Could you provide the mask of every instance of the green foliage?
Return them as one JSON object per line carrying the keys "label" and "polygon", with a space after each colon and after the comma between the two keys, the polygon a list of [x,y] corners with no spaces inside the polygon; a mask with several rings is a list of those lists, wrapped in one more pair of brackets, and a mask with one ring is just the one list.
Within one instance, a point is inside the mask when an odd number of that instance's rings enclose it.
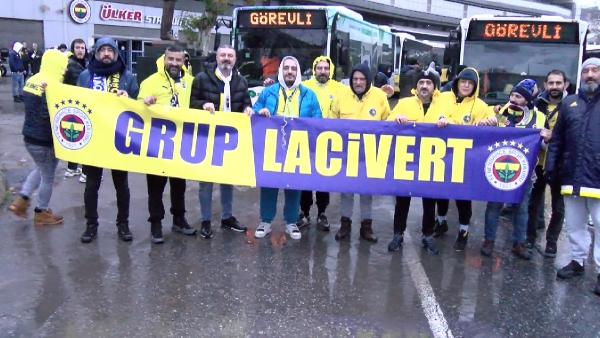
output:
{"label": "green foliage", "polygon": [[205,12],[200,16],[189,15],[182,18],[180,34],[182,34],[187,42],[192,45],[205,43],[211,31],[216,24],[218,16],[224,13],[227,8],[227,0],[203,0]]}

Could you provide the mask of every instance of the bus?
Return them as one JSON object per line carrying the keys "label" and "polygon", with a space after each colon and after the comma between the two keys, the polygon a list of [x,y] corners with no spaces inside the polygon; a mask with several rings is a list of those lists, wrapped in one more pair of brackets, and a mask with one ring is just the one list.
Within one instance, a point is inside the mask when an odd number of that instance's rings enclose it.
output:
{"label": "bus", "polygon": [[479,71],[480,79],[480,97],[489,104],[501,104],[507,102],[513,85],[522,79],[529,78],[535,79],[541,92],[546,74],[553,69],[563,70],[571,84],[568,90],[572,94],[579,84],[580,66],[584,55],[588,26],[587,22],[552,16],[530,17],[516,17],[481,15],[470,18],[462,19],[457,30],[450,33],[449,43],[446,49],[445,60],[454,71],[461,65],[472,67]]}
{"label": "bus", "polygon": [[402,81],[402,73],[406,72],[406,67],[411,59],[416,61],[420,66],[426,69],[431,61],[436,62],[436,65],[441,66],[436,55],[437,50],[432,44],[422,41],[417,40],[413,35],[401,32],[394,32],[394,63],[393,84],[395,92],[402,97],[411,96],[410,92],[414,85],[412,79],[405,78],[405,81]]}

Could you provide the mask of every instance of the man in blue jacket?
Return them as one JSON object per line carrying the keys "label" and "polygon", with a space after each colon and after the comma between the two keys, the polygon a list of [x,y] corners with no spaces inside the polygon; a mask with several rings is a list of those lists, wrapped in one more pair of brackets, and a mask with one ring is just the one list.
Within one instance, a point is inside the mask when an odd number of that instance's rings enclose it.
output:
{"label": "man in blue jacket", "polygon": [[[253,108],[256,113],[263,116],[278,116],[296,118],[322,118],[322,113],[317,98],[314,92],[301,84],[301,72],[298,60],[291,56],[285,56],[280,64],[277,83],[268,87],[263,90]],[[277,199],[279,188],[261,188],[260,195],[260,215],[261,221],[255,232],[255,238],[263,238],[271,232],[271,224],[276,214]],[[285,232],[293,239],[297,240],[301,238],[301,234],[296,224],[299,208],[301,191],[296,190],[284,189],[285,198],[284,215],[286,226]]]}
{"label": "man in blue jacket", "polygon": [[21,52],[23,48],[23,44],[19,42],[14,42],[13,49],[9,51],[9,67],[11,71],[12,85],[12,90],[13,98],[14,102],[23,102],[23,98],[24,78],[26,71],[21,56]]}
{"label": "man in blue jacket", "polygon": [[[88,65],[88,69],[81,73],[78,80],[78,86],[100,91],[110,92],[116,95],[136,99],[139,91],[139,87],[136,79],[126,68],[125,64],[119,55],[117,45],[114,39],[104,36],[96,41],[95,53]],[[102,178],[102,168],[90,166],[85,166],[84,171],[87,175],[87,179],[84,194],[86,229],[81,238],[82,243],[88,243],[94,240],[97,234],[98,220],[98,193]],[[117,217],[116,221],[119,238],[124,241],[132,241],[132,236],[128,224],[130,195],[127,172],[118,170],[112,170],[112,177],[116,192],[117,204]]]}
{"label": "man in blue jacket", "polygon": [[[561,192],[564,196],[565,214],[565,223],[571,250],[571,262],[556,273],[558,278],[567,279],[584,274],[584,261],[588,258],[591,239],[587,225],[589,214],[596,225],[600,224],[600,135],[598,131],[600,124],[600,58],[589,58],[582,65],[580,89],[578,94],[566,97],[561,104],[557,123],[554,128],[546,160],[545,174],[549,182],[556,182],[561,185]],[[600,226],[595,226],[593,257],[597,270],[600,268]],[[598,274],[594,293],[600,296],[600,274]]]}

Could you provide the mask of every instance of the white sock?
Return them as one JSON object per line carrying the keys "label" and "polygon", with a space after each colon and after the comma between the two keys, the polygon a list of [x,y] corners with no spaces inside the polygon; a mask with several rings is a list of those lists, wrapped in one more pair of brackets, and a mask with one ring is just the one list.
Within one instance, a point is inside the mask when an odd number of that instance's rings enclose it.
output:
{"label": "white sock", "polygon": [[468,232],[469,226],[468,224],[464,225],[466,224],[460,224],[460,229],[458,230],[465,230],[463,231]]}
{"label": "white sock", "polygon": [[446,221],[447,219],[447,217],[445,216],[438,216],[440,215],[436,216],[437,218],[437,220],[440,224],[442,221]]}

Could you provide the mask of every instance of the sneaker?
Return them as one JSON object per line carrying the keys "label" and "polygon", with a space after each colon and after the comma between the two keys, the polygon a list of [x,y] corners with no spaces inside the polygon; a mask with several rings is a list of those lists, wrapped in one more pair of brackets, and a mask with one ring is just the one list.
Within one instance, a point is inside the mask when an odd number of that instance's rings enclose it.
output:
{"label": "sneaker", "polygon": [[457,237],[456,241],[454,245],[454,249],[459,252],[464,250],[467,244],[467,241],[469,236],[469,232],[464,230],[460,230]]}
{"label": "sneaker", "polygon": [[301,239],[301,233],[297,225],[292,223],[293,224],[288,224],[286,225],[286,229],[285,231],[292,239],[297,240]]}
{"label": "sneaker", "polygon": [[438,255],[439,251],[435,243],[433,236],[423,236],[422,241],[422,246],[429,254],[434,255]]}
{"label": "sneaker", "polygon": [[65,177],[67,178],[76,176],[80,174],[76,169],[71,169],[67,168],[65,171],[64,176]]}
{"label": "sneaker", "polygon": [[213,234],[211,227],[211,221],[202,221],[201,224],[200,234],[203,238],[208,239],[212,238]]}
{"label": "sneaker", "polygon": [[588,221],[588,226],[591,228],[595,227],[594,226],[593,220],[592,220],[591,216],[589,216]]}
{"label": "sneaker", "polygon": [[26,219],[27,217],[27,212],[30,202],[29,204],[29,199],[25,199],[23,196],[19,195],[11,204],[8,209],[16,216],[20,218]]}
{"label": "sneaker", "polygon": [[389,244],[388,247],[388,251],[391,252],[395,252],[399,251],[402,245],[403,241],[403,233],[395,233],[392,240]]}
{"label": "sneaker", "polygon": [[535,242],[533,241],[528,240],[524,243],[524,247],[528,250],[532,250],[535,249]]}
{"label": "sneaker", "polygon": [[322,213],[318,215],[317,220],[317,228],[322,231],[327,232],[331,231],[330,230],[330,226],[327,218],[325,214]]}
{"label": "sneaker", "polygon": [[491,257],[494,249],[494,241],[490,240],[484,240],[483,244],[480,250],[480,254],[487,257]]}
{"label": "sneaker", "polygon": [[436,218],[434,230],[434,237],[439,237],[445,234],[448,230],[448,225],[446,220],[442,220],[440,223]]}
{"label": "sneaker", "polygon": [[81,236],[80,239],[82,243],[89,243],[93,241],[96,237],[97,236],[97,232],[98,224],[87,224],[84,232]]}
{"label": "sneaker", "polygon": [[271,223],[261,222],[258,226],[255,231],[255,238],[263,238],[269,234],[271,233]]}
{"label": "sneaker", "polygon": [[51,209],[47,209],[45,210],[36,210],[34,214],[34,225],[40,226],[47,225],[55,225],[62,224],[63,222],[63,218],[62,216],[53,214]]}
{"label": "sneaker", "polygon": [[119,222],[121,223],[117,223],[118,235],[119,238],[123,241],[127,242],[132,241],[133,237],[128,225],[128,223],[124,222]]}
{"label": "sneaker", "polygon": [[151,242],[155,244],[160,244],[164,243],[164,240],[162,232],[162,226],[161,222],[152,222],[151,225]]}
{"label": "sneaker", "polygon": [[247,227],[240,224],[240,222],[233,216],[230,217],[222,220],[221,223],[221,227],[224,228],[243,233],[247,231]]}
{"label": "sneaker", "polygon": [[79,182],[82,183],[86,183],[87,179],[87,176],[85,174],[81,173],[79,178]]}
{"label": "sneaker", "polygon": [[196,235],[197,231],[196,229],[190,226],[186,219],[182,216],[178,216],[173,218],[172,232],[176,232],[181,233],[185,235],[191,236]]}
{"label": "sneaker", "polygon": [[597,280],[593,293],[599,296],[600,296],[600,274],[599,275],[598,273]]}
{"label": "sneaker", "polygon": [[569,279],[576,276],[580,276],[583,275],[585,270],[583,265],[580,265],[577,261],[573,260],[570,263],[557,271],[557,277],[561,279]]}
{"label": "sneaker", "polygon": [[511,250],[514,255],[521,259],[526,260],[531,260],[532,258],[532,254],[530,250],[531,249],[528,249],[524,243],[514,244],[512,249],[513,250]]}
{"label": "sneaker", "polygon": [[305,213],[300,213],[296,224],[298,228],[302,228],[310,225],[311,221],[310,216],[303,214]]}
{"label": "sneaker", "polygon": [[545,257],[552,258],[556,256],[557,252],[557,247],[556,243],[551,242],[547,242],[546,245],[546,247],[543,254]]}

